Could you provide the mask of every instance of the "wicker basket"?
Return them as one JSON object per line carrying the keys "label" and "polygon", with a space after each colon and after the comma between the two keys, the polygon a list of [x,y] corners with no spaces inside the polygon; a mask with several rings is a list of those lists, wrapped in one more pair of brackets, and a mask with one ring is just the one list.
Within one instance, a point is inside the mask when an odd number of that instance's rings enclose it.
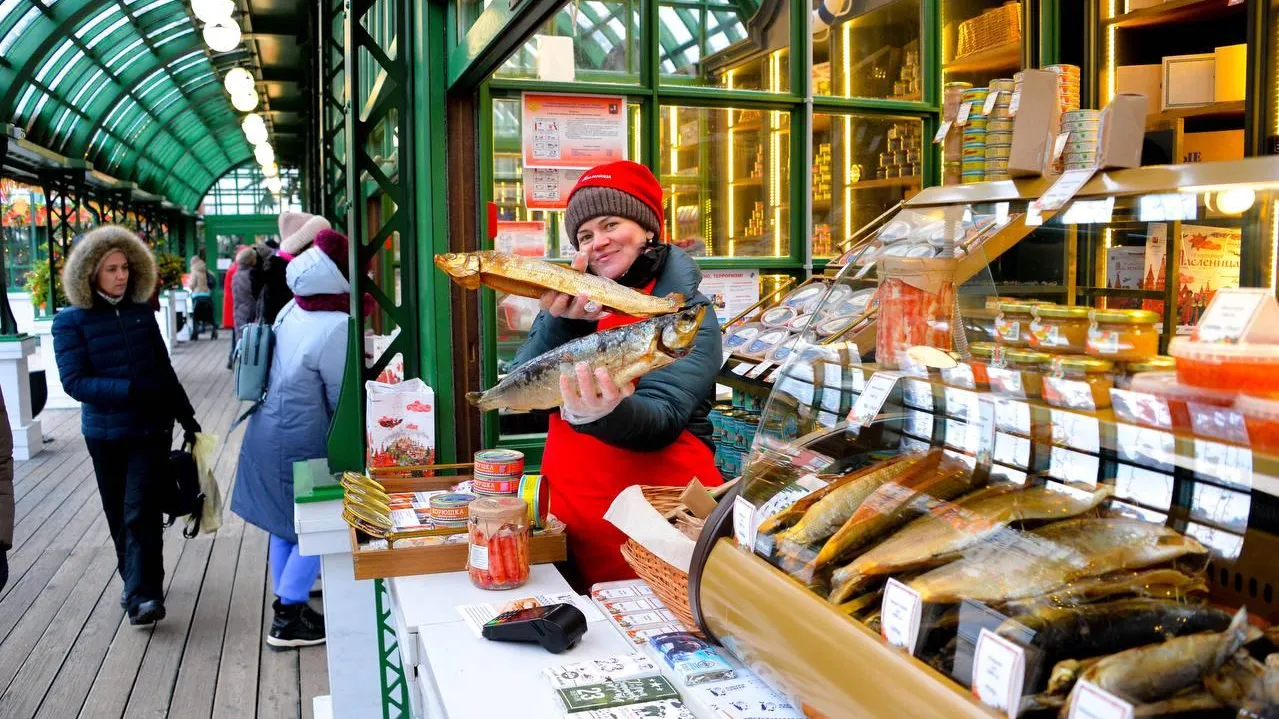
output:
{"label": "wicker basket", "polygon": [[956,59],[1021,41],[1021,6],[1019,2],[1008,2],[1001,6],[983,13],[960,24]]}
{"label": "wicker basket", "polygon": [[[687,573],[674,567],[635,541],[629,539],[621,546],[621,554],[637,575],[651,587],[654,593],[691,633],[702,636],[693,617],[689,602]],[[649,503],[660,513],[664,515],[680,507],[680,498],[684,487],[642,486],[642,492]]]}

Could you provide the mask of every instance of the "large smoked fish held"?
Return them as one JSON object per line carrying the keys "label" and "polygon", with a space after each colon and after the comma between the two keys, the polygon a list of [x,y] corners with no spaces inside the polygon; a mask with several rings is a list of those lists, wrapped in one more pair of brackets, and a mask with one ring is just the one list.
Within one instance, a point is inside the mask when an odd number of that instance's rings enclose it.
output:
{"label": "large smoked fish held", "polygon": [[684,305],[685,298],[676,292],[661,298],[651,296],[603,277],[585,273],[547,261],[494,251],[436,254],[434,263],[458,284],[468,289],[478,289],[481,285],[510,294],[537,299],[550,290],[574,296],[585,295],[605,309],[635,317],[650,317],[674,313]]}

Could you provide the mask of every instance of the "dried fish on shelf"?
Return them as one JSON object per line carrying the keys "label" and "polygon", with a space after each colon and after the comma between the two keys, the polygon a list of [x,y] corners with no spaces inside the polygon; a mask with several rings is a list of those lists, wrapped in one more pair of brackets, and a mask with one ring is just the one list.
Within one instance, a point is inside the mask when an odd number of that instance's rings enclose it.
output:
{"label": "dried fish on shelf", "polygon": [[772,535],[790,528],[800,521],[813,505],[838,489],[869,474],[886,468],[897,462],[912,459],[906,456],[897,456],[871,466],[847,473],[833,479],[825,486],[803,497],[787,508],[761,522],[756,531],[762,535]]}
{"label": "dried fish on shelf", "polygon": [[1175,569],[1162,568],[1139,572],[1128,572],[1082,580],[1056,591],[1037,597],[1011,602],[1004,606],[1007,613],[1027,613],[1043,607],[1074,606],[1109,598],[1129,595],[1148,598],[1185,600],[1191,597],[1208,591],[1208,587],[1202,576],[1192,576]]}
{"label": "dried fish on shelf", "polygon": [[1075,517],[1095,508],[1112,495],[1112,489],[1104,484],[1090,491],[1075,490],[1051,484],[1014,491],[1002,491],[998,488],[989,488],[951,504],[913,522],[891,537],[836,572],[832,578],[834,588],[829,600],[837,604],[852,594],[868,577],[916,569],[947,561],[963,550],[978,545],[1015,522]]}
{"label": "dried fish on shelf", "polygon": [[510,294],[537,299],[549,290],[575,296],[584,295],[608,309],[635,317],[650,317],[677,312],[684,304],[686,299],[676,292],[662,298],[651,296],[600,276],[585,273],[548,261],[495,251],[466,252],[435,255],[434,263],[458,284],[468,289],[477,289],[482,285]]}
{"label": "dried fish on shelf", "polygon": [[586,362],[594,368],[604,368],[618,386],[628,383],[649,372],[671,364],[691,352],[707,306],[702,305],[673,314],[656,317],[620,327],[604,330],[570,341],[534,358],[505,376],[498,384],[482,393],[467,393],[467,400],[482,411],[502,408],[520,410],[552,409],[563,401],[558,378],[579,362]]}
{"label": "dried fish on shelf", "polygon": [[1061,521],[1029,532],[1011,530],[999,533],[985,545],[972,549],[961,559],[933,570],[912,581],[910,586],[920,593],[924,602],[953,603],[965,599],[996,604],[1045,594],[1059,589],[1073,581],[1126,569],[1140,569],[1165,563],[1190,554],[1207,554],[1207,549],[1197,541],[1166,527],[1141,520],[1121,518],[1084,518]]}
{"label": "dried fish on shelf", "polygon": [[1223,610],[1206,605],[1151,599],[1126,599],[1077,607],[1047,608],[1009,617],[995,630],[999,635],[1018,640],[1027,628],[1034,633],[1031,644],[1057,655],[1081,657],[1112,653],[1165,640],[1171,637],[1210,631],[1222,631],[1230,625],[1231,615]]}

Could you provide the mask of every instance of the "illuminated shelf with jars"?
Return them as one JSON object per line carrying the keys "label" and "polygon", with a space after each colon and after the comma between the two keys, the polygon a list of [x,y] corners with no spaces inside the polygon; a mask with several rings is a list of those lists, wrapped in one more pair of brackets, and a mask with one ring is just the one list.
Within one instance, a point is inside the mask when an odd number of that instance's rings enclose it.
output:
{"label": "illuminated shelf with jars", "polygon": [[975,87],[984,87],[993,79],[1010,77],[1024,66],[1024,38],[1027,34],[1025,14],[1021,3],[1014,0],[941,0],[942,26],[942,65],[943,83],[966,82]]}
{"label": "illuminated shelf with jars", "polygon": [[849,4],[847,13],[836,15],[830,26],[815,30],[812,45],[812,86],[815,97],[868,98],[910,102],[923,101],[923,74],[920,50],[921,7],[919,0],[899,0],[885,4]]}

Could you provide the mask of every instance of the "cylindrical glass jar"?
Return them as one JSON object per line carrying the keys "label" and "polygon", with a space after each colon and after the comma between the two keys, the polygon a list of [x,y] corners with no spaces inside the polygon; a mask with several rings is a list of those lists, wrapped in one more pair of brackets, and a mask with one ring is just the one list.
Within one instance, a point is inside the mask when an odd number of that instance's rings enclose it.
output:
{"label": "cylindrical glass jar", "polygon": [[1052,358],[1048,354],[1030,350],[1010,349],[1002,353],[1002,361],[996,352],[996,358],[988,369],[988,373],[991,390],[997,394],[1022,399],[1036,399],[1042,396],[1043,376]]}
{"label": "cylindrical glass jar", "polygon": [[1071,355],[1056,357],[1052,360],[1050,376],[1044,379],[1043,390],[1043,400],[1054,407],[1089,411],[1111,407],[1111,390],[1114,385],[1113,377],[1114,365],[1111,361],[1084,356]]}
{"label": "cylindrical glass jar", "polygon": [[1042,303],[1031,301],[1000,302],[998,315],[996,319],[996,340],[1001,346],[1023,348],[1029,347],[1030,325],[1034,318],[1034,310],[1035,306]]}
{"label": "cylindrical glass jar", "polygon": [[469,530],[468,573],[473,584],[482,589],[498,590],[511,589],[521,586],[528,580],[530,527],[527,504],[524,500],[516,497],[483,497],[469,504]]}
{"label": "cylindrical glass jar", "polygon": [[1065,306],[1044,304],[1033,306],[1034,319],[1029,326],[1029,346],[1034,349],[1055,354],[1085,354],[1090,322],[1089,318],[1090,308],[1080,306]]}
{"label": "cylindrical glass jar", "polygon": [[1115,361],[1132,362],[1154,358],[1158,353],[1159,332],[1155,328],[1161,317],[1155,312],[1146,310],[1106,310],[1096,309],[1091,312],[1087,346],[1087,355]]}
{"label": "cylindrical glass jar", "polygon": [[1129,389],[1132,377],[1142,372],[1170,372],[1176,369],[1176,358],[1160,355],[1150,359],[1124,363],[1119,366],[1115,379],[1115,386],[1120,389]]}
{"label": "cylindrical glass jar", "polygon": [[997,348],[994,342],[975,342],[969,345],[970,359],[959,363],[955,368],[941,370],[943,383],[949,386],[965,389],[985,391],[989,389],[990,380],[988,374],[988,369]]}

